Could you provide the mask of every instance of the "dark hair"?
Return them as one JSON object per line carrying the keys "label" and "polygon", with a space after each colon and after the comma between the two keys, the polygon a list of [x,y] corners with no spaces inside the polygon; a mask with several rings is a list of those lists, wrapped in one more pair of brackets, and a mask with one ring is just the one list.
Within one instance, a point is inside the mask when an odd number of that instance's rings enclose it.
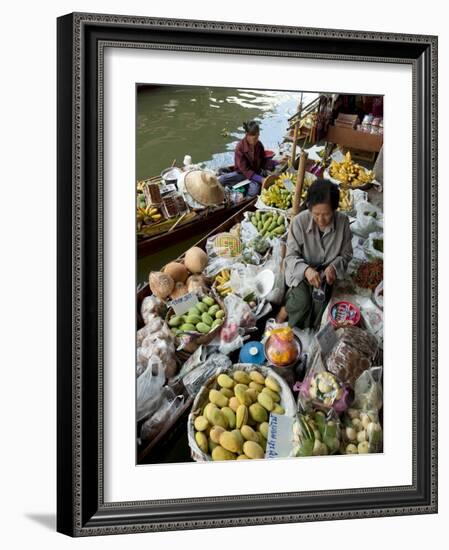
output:
{"label": "dark hair", "polygon": [[246,134],[253,135],[257,134],[261,131],[257,122],[253,120],[242,123]]}
{"label": "dark hair", "polygon": [[330,205],[333,210],[336,211],[339,205],[340,195],[339,187],[327,179],[317,179],[312,183],[308,189],[306,200],[306,205],[309,209],[316,205],[325,203]]}

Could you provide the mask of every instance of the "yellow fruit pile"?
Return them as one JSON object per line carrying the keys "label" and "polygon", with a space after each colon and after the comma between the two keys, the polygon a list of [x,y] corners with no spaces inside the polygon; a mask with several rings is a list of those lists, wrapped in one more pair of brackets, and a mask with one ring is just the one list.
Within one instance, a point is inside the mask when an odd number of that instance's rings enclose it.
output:
{"label": "yellow fruit pile", "polygon": [[220,296],[224,297],[232,292],[232,290],[228,284],[230,280],[230,270],[224,269],[216,275],[215,279],[216,289]]}
{"label": "yellow fruit pile", "polygon": [[262,189],[261,198],[264,204],[268,206],[274,207],[285,210],[289,209],[292,205],[292,193],[285,187],[284,183],[284,179],[281,175],[276,181],[276,182],[266,189]]}
{"label": "yellow fruit pile", "polygon": [[370,171],[357,164],[352,161],[350,152],[348,151],[345,156],[344,160],[342,162],[332,161],[329,168],[329,172],[330,176],[336,179],[345,185],[355,188],[371,183],[374,179],[374,175],[373,171]]}
{"label": "yellow fruit pile", "polygon": [[208,400],[201,412],[194,420],[195,440],[199,448],[206,454],[211,456],[213,461],[226,460],[260,459],[265,457],[265,451],[267,442],[269,413],[284,414],[286,410],[280,405],[281,397],[281,388],[275,378],[271,376],[264,377],[259,371],[255,370],[248,372],[237,370],[230,375],[222,373],[217,378],[217,386],[209,391]]}
{"label": "yellow fruit pile", "polygon": [[138,226],[145,225],[149,225],[156,222],[160,221],[162,219],[162,215],[160,211],[157,207],[151,206],[142,207],[144,206],[137,206],[137,220]]}

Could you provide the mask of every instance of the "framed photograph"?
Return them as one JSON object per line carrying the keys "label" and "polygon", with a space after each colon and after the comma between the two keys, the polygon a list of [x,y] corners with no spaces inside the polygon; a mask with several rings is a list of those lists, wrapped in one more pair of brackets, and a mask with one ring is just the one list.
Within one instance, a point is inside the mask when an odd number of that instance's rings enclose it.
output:
{"label": "framed photograph", "polygon": [[58,18],[58,532],[81,536],[417,514],[437,513],[437,37],[429,36],[77,13]]}

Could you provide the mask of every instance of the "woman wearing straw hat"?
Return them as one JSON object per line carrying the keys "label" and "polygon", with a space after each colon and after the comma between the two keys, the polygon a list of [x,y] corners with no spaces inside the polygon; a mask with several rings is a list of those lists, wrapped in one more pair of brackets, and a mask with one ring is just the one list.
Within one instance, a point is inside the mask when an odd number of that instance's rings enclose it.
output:
{"label": "woman wearing straw hat", "polygon": [[235,151],[234,163],[235,171],[228,173],[220,174],[219,179],[220,183],[225,186],[230,186],[248,179],[250,181],[247,196],[255,196],[259,194],[264,177],[268,175],[267,171],[272,170],[279,163],[265,157],[265,150],[263,144],[259,141],[260,129],[256,120],[243,123],[245,136],[237,145]]}

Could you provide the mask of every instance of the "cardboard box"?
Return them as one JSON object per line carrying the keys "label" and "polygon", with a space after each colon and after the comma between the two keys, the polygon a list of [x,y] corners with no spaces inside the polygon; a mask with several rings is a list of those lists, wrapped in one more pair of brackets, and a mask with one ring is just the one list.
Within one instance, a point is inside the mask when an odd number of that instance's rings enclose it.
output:
{"label": "cardboard box", "polygon": [[327,141],[353,149],[357,149],[372,152],[379,152],[383,143],[383,134],[369,134],[351,129],[332,126],[329,126],[327,134],[324,139]]}

